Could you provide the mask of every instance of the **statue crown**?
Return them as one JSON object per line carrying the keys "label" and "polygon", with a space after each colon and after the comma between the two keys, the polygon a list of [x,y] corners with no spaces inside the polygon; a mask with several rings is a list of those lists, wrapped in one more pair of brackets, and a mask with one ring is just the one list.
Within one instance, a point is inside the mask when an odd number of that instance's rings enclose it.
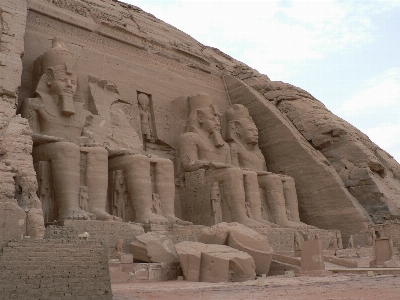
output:
{"label": "statue crown", "polygon": [[247,119],[251,119],[248,109],[244,106],[240,104],[235,104],[231,106],[226,110],[226,118],[228,122],[238,120],[245,118]]}
{"label": "statue crown", "polygon": [[40,60],[41,67],[40,74],[44,74],[47,68],[61,65],[65,65],[67,73],[72,72],[75,68],[77,62],[77,58],[73,53],[68,50],[62,37],[54,37],[52,41],[52,48],[47,51],[41,55]]}

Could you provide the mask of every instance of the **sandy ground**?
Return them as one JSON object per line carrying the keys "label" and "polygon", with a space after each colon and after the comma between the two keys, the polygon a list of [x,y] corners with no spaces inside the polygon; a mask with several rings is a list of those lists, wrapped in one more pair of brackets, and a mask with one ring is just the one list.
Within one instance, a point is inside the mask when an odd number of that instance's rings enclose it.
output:
{"label": "sandy ground", "polygon": [[197,282],[175,281],[148,283],[125,283],[112,285],[114,300],[126,300],[159,299],[167,300],[196,299],[214,299],[223,300],[227,299],[231,300],[235,299],[267,299],[280,300],[284,299],[307,300],[335,300],[339,299],[380,300],[393,300],[400,299],[400,276],[384,275],[369,277],[365,275],[334,275],[326,277],[301,277],[287,278],[283,276],[273,276],[265,278],[266,287],[257,286],[257,281],[248,281],[241,283],[207,283]]}

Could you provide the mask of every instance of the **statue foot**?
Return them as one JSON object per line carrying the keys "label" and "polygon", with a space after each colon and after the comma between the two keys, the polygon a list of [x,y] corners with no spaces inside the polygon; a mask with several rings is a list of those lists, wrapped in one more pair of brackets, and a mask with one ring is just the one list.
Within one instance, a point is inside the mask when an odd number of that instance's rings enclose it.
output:
{"label": "statue foot", "polygon": [[263,219],[254,219],[257,221],[268,225],[272,228],[283,228],[280,225],[269,222]]}
{"label": "statue foot", "polygon": [[164,216],[168,219],[173,223],[180,225],[193,225],[193,223],[188,221],[185,221],[174,216]]}
{"label": "statue foot", "polygon": [[153,213],[151,213],[143,216],[139,216],[135,222],[139,223],[148,224],[169,225],[171,224],[171,221],[165,217],[164,216]]}
{"label": "statue foot", "polygon": [[237,222],[252,228],[271,228],[267,223],[261,222],[258,221],[253,219],[248,218],[240,221]]}
{"label": "statue foot", "polygon": [[118,217],[111,215],[104,211],[100,210],[92,210],[91,212],[96,216],[96,220],[107,221],[122,221],[122,219]]}
{"label": "statue foot", "polygon": [[94,220],[96,219],[96,215],[93,214],[82,210],[76,209],[77,210],[71,209],[67,209],[65,212],[60,214],[59,218],[62,220],[70,219],[77,220]]}

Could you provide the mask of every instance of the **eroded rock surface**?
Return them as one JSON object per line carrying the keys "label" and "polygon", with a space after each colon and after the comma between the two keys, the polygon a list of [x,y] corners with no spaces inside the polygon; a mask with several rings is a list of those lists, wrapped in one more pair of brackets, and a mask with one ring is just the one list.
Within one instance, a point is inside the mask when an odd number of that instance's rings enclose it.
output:
{"label": "eroded rock surface", "polygon": [[249,254],[224,245],[209,245],[197,242],[182,242],[175,245],[178,253],[185,278],[189,281],[214,282],[239,282],[254,279],[255,275],[255,264],[253,259]]}
{"label": "eroded rock surface", "polygon": [[175,262],[179,262],[179,259],[173,243],[169,237],[165,235],[159,234],[155,232],[149,232],[138,236],[137,235],[134,239],[130,244],[130,249],[134,256],[134,259],[146,262],[159,263],[163,262],[170,263]]}
{"label": "eroded rock surface", "polygon": [[225,245],[247,253],[252,256],[255,262],[257,275],[268,274],[272,258],[273,249],[270,246],[266,237],[247,227],[238,223],[220,223],[209,228],[206,228],[202,230],[198,237],[198,241],[207,244],[214,244]]}

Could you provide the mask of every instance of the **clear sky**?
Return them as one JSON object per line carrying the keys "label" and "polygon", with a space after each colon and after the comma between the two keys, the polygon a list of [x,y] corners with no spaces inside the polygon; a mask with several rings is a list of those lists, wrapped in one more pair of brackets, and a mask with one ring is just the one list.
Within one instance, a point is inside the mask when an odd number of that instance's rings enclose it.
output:
{"label": "clear sky", "polygon": [[325,104],[329,110],[352,124],[368,135],[373,141],[392,155],[400,163],[400,0],[350,0],[342,1],[326,0],[312,1],[288,0],[272,1],[174,0],[121,0],[137,6],[190,35],[203,44],[215,47],[275,80],[283,81],[303,88]]}

